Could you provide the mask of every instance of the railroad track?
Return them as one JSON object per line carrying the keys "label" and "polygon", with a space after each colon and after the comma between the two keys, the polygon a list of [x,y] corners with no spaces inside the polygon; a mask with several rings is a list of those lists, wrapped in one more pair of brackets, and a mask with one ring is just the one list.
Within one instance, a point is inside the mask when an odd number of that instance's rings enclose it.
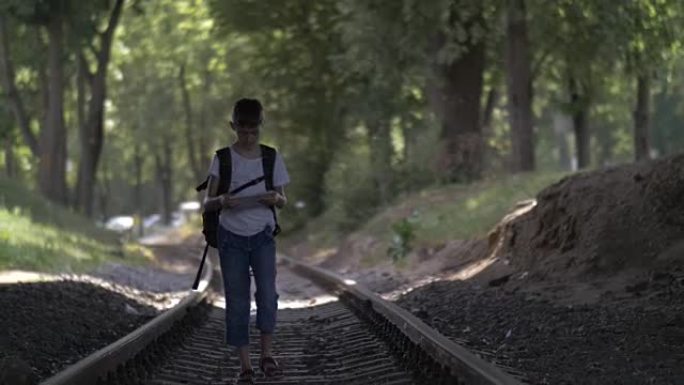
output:
{"label": "railroad track", "polygon": [[[520,383],[516,377],[490,364],[443,336],[401,308],[383,300],[364,288],[327,271],[284,257],[285,266],[304,279],[308,279],[337,297],[337,301],[299,309],[281,309],[278,313],[278,324],[273,350],[284,371],[284,376],[274,379],[259,378],[256,383],[276,385],[297,384],[460,384],[514,385]],[[181,303],[110,346],[104,348],[45,381],[41,385],[145,384],[158,385],[194,384],[198,385],[231,384],[239,367],[238,359],[224,342],[224,309],[211,302],[208,295],[212,267],[208,265],[198,291],[191,292]],[[251,341],[258,345],[258,335],[252,334]],[[259,352],[255,344],[252,352]]]}

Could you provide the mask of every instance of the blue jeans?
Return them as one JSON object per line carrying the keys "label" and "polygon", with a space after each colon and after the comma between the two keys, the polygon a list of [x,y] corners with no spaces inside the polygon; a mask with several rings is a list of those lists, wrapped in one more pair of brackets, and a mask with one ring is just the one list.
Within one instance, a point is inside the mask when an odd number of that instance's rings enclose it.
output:
{"label": "blue jeans", "polygon": [[249,345],[250,297],[250,286],[251,282],[249,270],[250,265],[254,274],[256,288],[255,297],[257,308],[256,326],[264,334],[272,334],[275,328],[278,299],[275,282],[276,276],[276,252],[275,243],[270,226],[261,232],[251,236],[241,236],[233,233],[218,225],[218,249],[223,280],[226,305],[226,343],[232,346],[239,347]]}

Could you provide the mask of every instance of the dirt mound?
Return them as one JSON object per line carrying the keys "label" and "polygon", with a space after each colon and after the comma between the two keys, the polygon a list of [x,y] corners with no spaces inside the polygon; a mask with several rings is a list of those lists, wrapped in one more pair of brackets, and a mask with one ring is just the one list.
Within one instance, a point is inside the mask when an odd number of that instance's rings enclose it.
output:
{"label": "dirt mound", "polygon": [[503,233],[503,247],[499,255],[505,256],[516,266],[538,277],[551,277],[561,275],[601,275],[629,269],[648,269],[668,264],[684,264],[684,248],[681,243],[684,239],[684,153],[657,160],[615,167],[608,169],[569,176],[538,193],[536,206],[526,214],[510,222]]}

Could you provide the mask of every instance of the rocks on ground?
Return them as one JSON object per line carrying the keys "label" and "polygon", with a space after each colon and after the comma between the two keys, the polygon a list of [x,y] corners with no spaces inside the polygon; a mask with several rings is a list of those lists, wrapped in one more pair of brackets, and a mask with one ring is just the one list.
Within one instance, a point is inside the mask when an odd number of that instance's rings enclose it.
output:
{"label": "rocks on ground", "polygon": [[131,332],[164,310],[176,304],[186,295],[193,282],[199,256],[195,246],[174,245],[153,247],[156,257],[156,266],[130,266],[112,263],[103,265],[86,275],[63,275],[44,281],[25,283],[7,283],[0,285],[0,309],[4,309],[0,318],[0,384],[34,384],[44,379]]}

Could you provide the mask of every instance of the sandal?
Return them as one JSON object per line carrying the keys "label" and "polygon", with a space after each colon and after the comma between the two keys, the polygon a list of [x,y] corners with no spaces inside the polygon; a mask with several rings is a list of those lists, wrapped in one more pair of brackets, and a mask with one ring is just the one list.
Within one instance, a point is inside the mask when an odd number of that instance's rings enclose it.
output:
{"label": "sandal", "polygon": [[273,377],[282,375],[282,371],[277,362],[273,357],[270,356],[266,357],[261,357],[259,364],[260,369],[266,377]]}
{"label": "sandal", "polygon": [[245,369],[247,370],[242,371],[239,375],[235,382],[236,385],[253,385],[255,384],[254,380],[255,374],[254,370],[250,369]]}

